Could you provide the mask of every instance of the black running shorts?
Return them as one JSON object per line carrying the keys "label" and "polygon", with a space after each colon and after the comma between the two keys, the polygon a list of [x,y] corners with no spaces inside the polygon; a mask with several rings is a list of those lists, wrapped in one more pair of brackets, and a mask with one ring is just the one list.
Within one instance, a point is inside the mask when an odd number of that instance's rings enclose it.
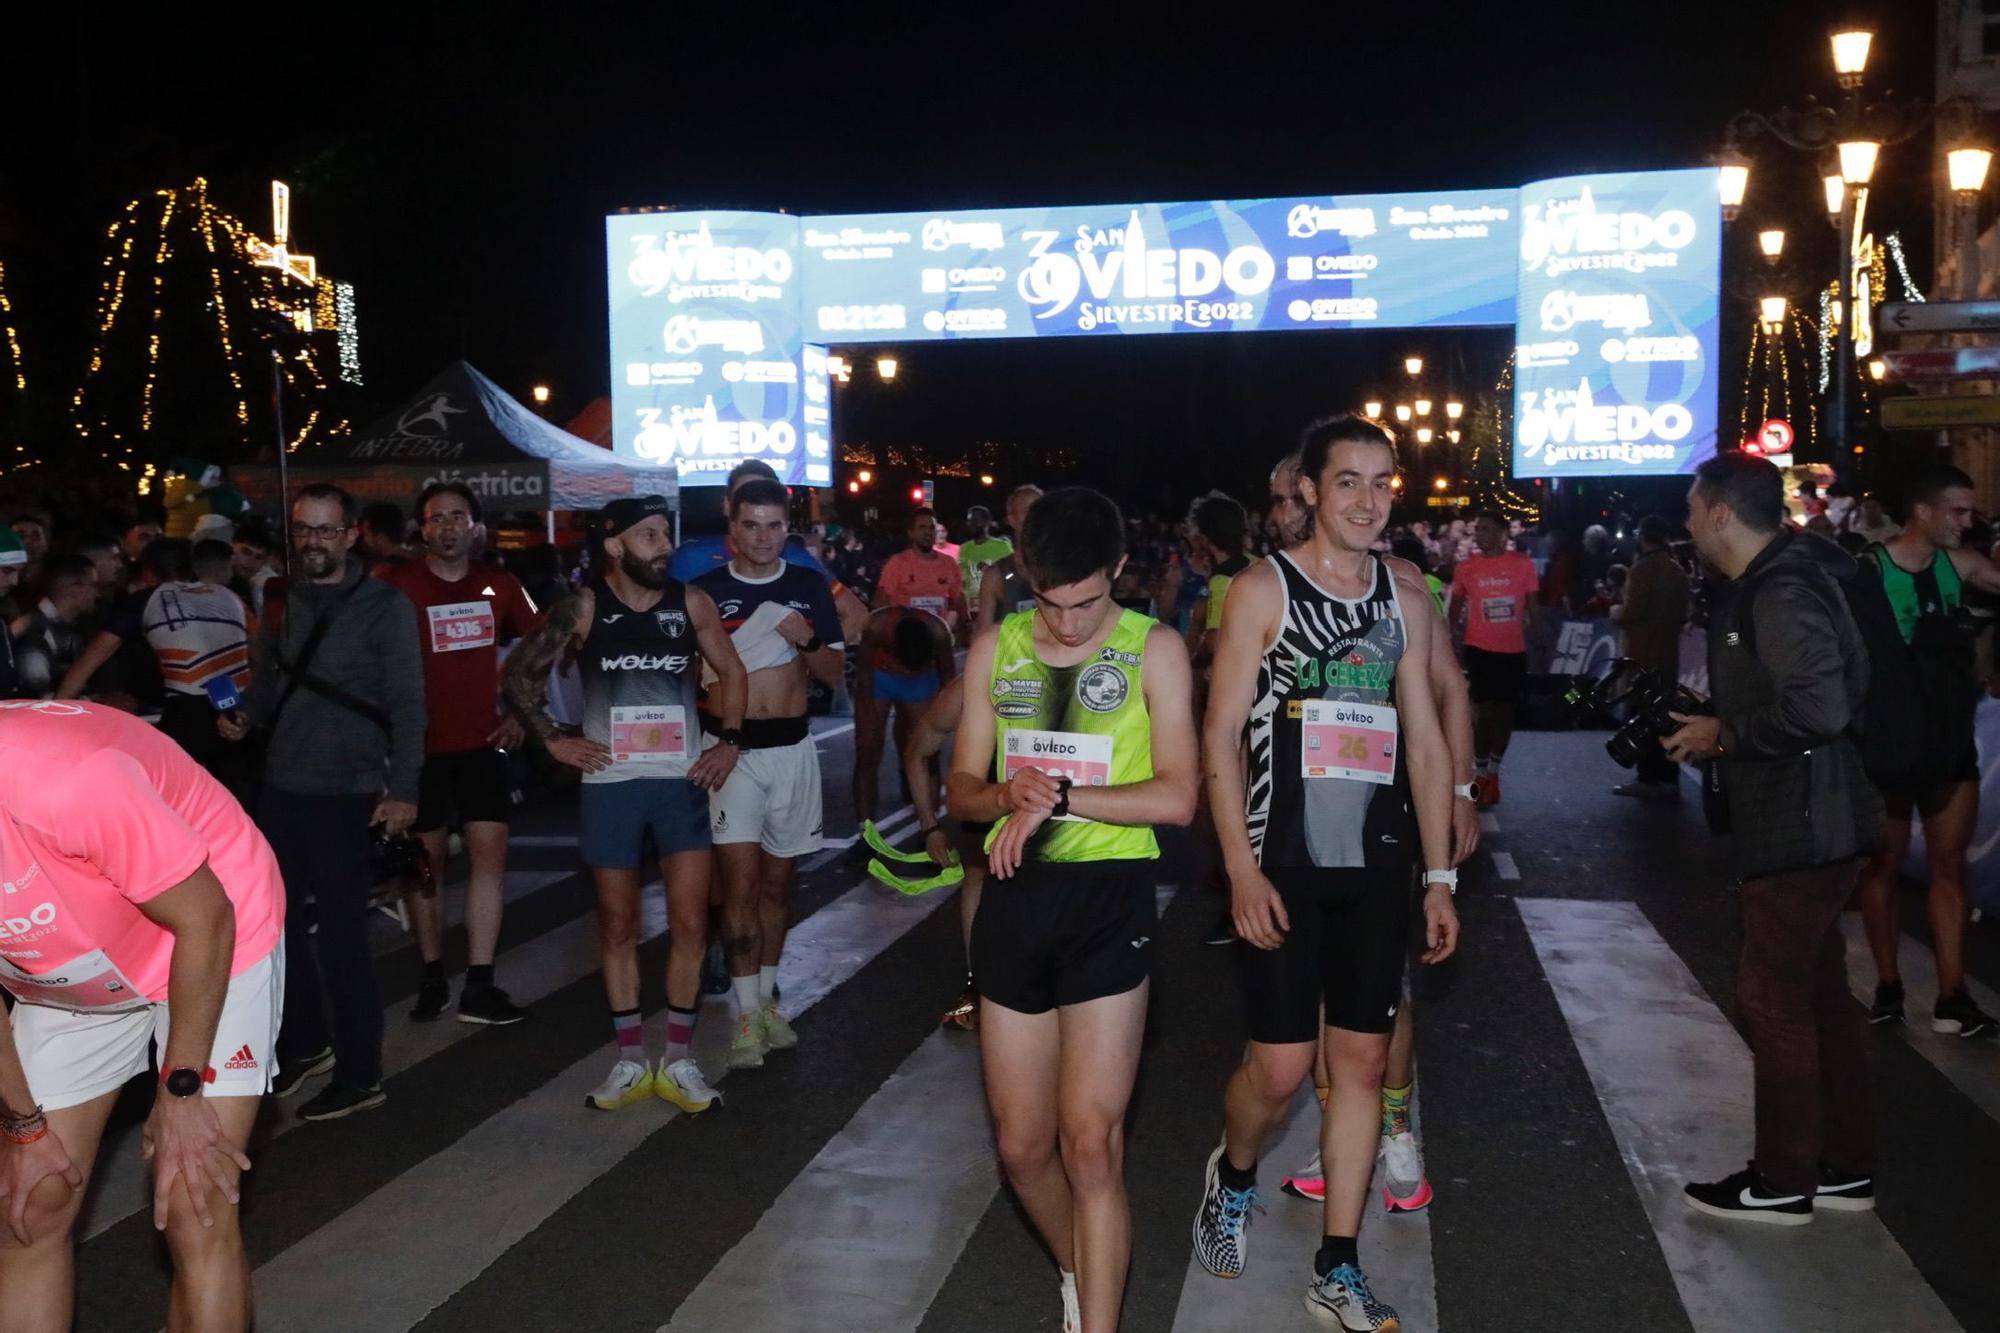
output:
{"label": "black running shorts", "polygon": [[426,755],[421,774],[417,817],[412,827],[415,832],[435,832],[454,822],[461,826],[478,822],[510,823],[513,815],[505,753],[490,748],[468,751]]}
{"label": "black running shorts", "polygon": [[1009,1009],[1030,1015],[1131,991],[1148,980],[1156,920],[1154,860],[1078,863],[1025,862],[1012,878],[987,880],[971,932],[970,965],[983,997]]}
{"label": "black running shorts", "polygon": [[1515,703],[1519,701],[1525,680],[1527,658],[1525,653],[1503,653],[1487,651],[1467,645],[1464,650],[1464,663],[1468,679],[1470,698],[1475,702]]}
{"label": "black running shorts", "polygon": [[1251,1040],[1272,1045],[1317,1041],[1323,1001],[1326,1026],[1364,1033],[1387,1033],[1400,1004],[1411,909],[1411,875],[1407,866],[1374,869],[1276,868],[1265,871],[1280,895],[1291,926],[1279,948],[1267,951],[1241,940],[1236,944]]}

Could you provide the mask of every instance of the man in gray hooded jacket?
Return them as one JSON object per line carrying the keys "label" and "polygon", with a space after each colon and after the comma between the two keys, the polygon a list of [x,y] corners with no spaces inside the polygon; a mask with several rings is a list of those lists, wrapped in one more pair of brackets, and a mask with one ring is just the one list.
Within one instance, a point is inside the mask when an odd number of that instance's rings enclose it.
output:
{"label": "man in gray hooded jacket", "polygon": [[1662,743],[1670,759],[1716,761],[1727,800],[1744,930],[1736,993],[1754,1058],[1755,1156],[1749,1167],[1715,1182],[1687,1184],[1683,1196],[1695,1210],[1728,1219],[1788,1225],[1810,1223],[1816,1210],[1873,1209],[1873,1131],[1861,1054],[1859,1012],[1848,992],[1840,914],[1881,831],[1883,803],[1868,782],[1854,737],[1868,686],[1869,657],[1840,584],[1856,574],[1853,560],[1827,540],[1785,531],[1782,474],[1766,460],[1727,452],[1700,465],[1690,495],[1690,529],[1698,552],[1723,581],[1708,628],[1714,716],[1689,718]]}
{"label": "man in gray hooded jacket", "polygon": [[[264,776],[253,813],[279,859],[288,898],[285,1004],[273,1090],[281,1097],[296,1093],[307,1078],[331,1072],[329,1085],[299,1108],[302,1120],[336,1119],[381,1104],[382,1007],[366,935],[371,827],[381,824],[392,835],[405,833],[415,816],[426,722],[415,611],[400,591],[368,575],[351,551],[356,539],[356,502],[337,487],[316,484],[300,491],[291,510],[292,578],[283,601],[270,598],[252,655],[252,682],[243,713],[223,715],[222,734],[239,740],[256,726],[267,736]],[[333,1015],[329,1032],[321,985]]]}

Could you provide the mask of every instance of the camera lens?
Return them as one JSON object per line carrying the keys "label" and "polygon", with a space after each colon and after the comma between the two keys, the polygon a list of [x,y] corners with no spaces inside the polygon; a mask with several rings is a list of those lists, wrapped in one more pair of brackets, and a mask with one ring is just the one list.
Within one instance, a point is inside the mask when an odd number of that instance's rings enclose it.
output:
{"label": "camera lens", "polygon": [[1643,724],[1629,724],[1612,735],[1606,742],[1606,752],[1620,766],[1630,769],[1635,767],[1641,756],[1644,741]]}

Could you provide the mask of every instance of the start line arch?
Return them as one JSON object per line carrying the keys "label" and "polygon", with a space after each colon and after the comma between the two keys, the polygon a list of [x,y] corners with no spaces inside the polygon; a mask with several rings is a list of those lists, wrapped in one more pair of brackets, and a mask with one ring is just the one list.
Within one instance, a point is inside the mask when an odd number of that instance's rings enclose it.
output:
{"label": "start line arch", "polygon": [[1514,328],[1516,344],[1514,470],[1522,478],[1685,474],[1717,450],[1717,346],[1722,225],[1716,170],[1707,168],[1569,177],[1502,190],[825,216],[733,211],[619,213],[606,218],[614,449],[643,463],[677,465],[683,486],[717,485],[741,458],[766,458],[790,484],[832,485],[832,424],[826,353],[829,345],[1295,329]]}

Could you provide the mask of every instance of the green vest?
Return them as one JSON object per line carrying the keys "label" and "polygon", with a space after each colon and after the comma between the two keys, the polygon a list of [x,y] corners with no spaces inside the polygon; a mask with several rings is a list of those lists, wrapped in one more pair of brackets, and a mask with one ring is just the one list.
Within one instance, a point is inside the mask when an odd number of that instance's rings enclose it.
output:
{"label": "green vest", "polygon": [[1906,643],[1912,642],[1917,621],[1924,615],[1948,614],[1957,609],[1962,599],[1962,581],[1946,550],[1936,551],[1931,568],[1915,575],[1897,564],[1884,546],[1878,544],[1874,550],[1884,590],[1895,615],[1900,632]]}
{"label": "green vest", "polygon": [[960,547],[959,558],[965,592],[969,604],[976,606],[982,575],[986,567],[1013,553],[1012,543],[1004,537],[991,537],[965,543]]}
{"label": "green vest", "polygon": [[[1005,781],[1010,752],[1016,764],[1070,772],[1076,785],[1128,786],[1152,778],[1150,719],[1141,684],[1146,637],[1157,621],[1126,608],[1098,653],[1088,660],[1071,667],[1049,667],[1037,657],[1034,642],[1035,611],[1010,614],[1001,620],[989,692],[996,716],[995,778]],[[1028,858],[1046,862],[1091,862],[1158,858],[1159,850],[1153,827],[1050,819],[1027,845]],[[987,839],[988,848],[1007,820],[1001,819]],[[1107,742],[1110,749],[1109,766],[1100,761]]]}

